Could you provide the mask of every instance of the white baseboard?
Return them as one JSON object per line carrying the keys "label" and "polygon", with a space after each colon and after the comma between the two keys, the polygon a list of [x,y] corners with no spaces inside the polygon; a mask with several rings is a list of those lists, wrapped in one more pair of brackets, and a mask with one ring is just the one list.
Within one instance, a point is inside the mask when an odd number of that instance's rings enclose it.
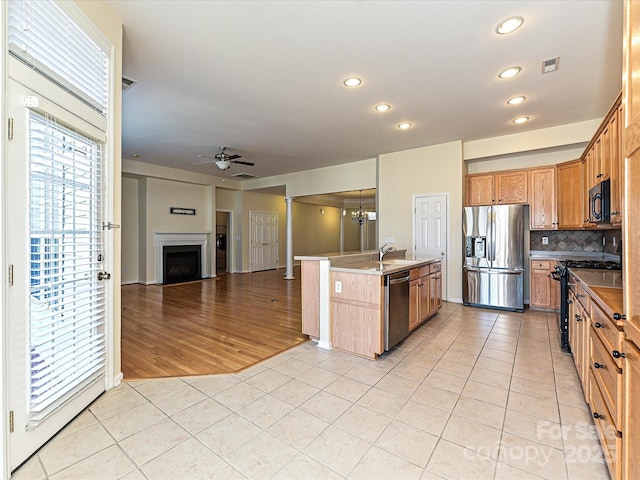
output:
{"label": "white baseboard", "polygon": [[130,280],[132,281],[127,281],[121,282],[121,285],[127,285],[143,283],[138,280]]}
{"label": "white baseboard", "polygon": [[446,301],[452,303],[457,303],[462,304],[463,302],[464,301],[460,298],[451,298],[446,300]]}

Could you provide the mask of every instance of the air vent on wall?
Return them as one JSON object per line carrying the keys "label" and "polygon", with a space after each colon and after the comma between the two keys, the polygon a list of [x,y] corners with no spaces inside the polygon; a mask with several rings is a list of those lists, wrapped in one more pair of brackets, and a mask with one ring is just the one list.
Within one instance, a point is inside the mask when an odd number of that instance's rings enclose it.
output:
{"label": "air vent on wall", "polygon": [[240,173],[236,174],[233,174],[232,177],[244,179],[258,178],[256,177],[258,176],[247,173]]}
{"label": "air vent on wall", "polygon": [[128,89],[137,84],[137,81],[134,80],[129,78],[123,77],[122,78],[122,89],[123,91]]}
{"label": "air vent on wall", "polygon": [[558,70],[559,66],[559,62],[560,58],[558,57],[554,57],[556,58],[549,59],[542,62],[542,74],[549,73]]}

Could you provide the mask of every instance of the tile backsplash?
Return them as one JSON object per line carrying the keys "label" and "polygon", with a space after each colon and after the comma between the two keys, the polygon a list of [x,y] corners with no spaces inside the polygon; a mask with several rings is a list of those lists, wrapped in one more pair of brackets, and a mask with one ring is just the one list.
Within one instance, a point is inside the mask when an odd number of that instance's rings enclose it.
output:
{"label": "tile backsplash", "polygon": [[[530,231],[530,250],[559,251],[594,252],[602,252],[615,254],[621,240],[622,233],[620,228],[616,230],[601,230],[597,231],[593,230],[567,231]],[[542,244],[542,236],[548,237],[548,244]],[[603,247],[603,237],[606,241]]]}

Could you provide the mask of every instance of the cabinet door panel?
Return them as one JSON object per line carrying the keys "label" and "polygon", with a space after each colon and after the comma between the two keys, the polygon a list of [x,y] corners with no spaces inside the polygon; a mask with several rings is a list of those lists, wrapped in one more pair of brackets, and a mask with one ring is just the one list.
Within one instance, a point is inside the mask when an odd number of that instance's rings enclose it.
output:
{"label": "cabinet door panel", "polygon": [[503,204],[507,204],[528,203],[528,190],[527,171],[513,171],[515,172],[501,173],[496,173],[496,203]]}
{"label": "cabinet door panel", "polygon": [[584,164],[580,159],[572,162],[568,162],[557,167],[557,196],[558,228],[581,228],[585,217],[583,205],[584,200],[583,177]]}
{"label": "cabinet door panel", "polygon": [[557,215],[556,208],[556,177],[555,168],[546,168],[544,169],[529,171],[530,183],[529,203],[530,205],[530,225],[531,229],[541,229],[548,230],[556,228],[556,219]]}
{"label": "cabinet door panel", "polygon": [[494,203],[494,174],[489,174],[487,175],[471,175],[467,176],[466,188],[467,206],[471,206],[490,205]]}

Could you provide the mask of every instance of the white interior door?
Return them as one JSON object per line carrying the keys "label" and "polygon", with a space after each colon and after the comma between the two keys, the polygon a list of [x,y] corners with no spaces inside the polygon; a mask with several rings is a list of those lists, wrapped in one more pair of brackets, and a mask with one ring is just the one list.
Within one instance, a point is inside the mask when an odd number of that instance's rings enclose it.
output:
{"label": "white interior door", "polygon": [[420,258],[442,258],[442,299],[447,300],[448,256],[448,235],[449,227],[448,197],[446,194],[415,196],[414,215],[414,254]]}
{"label": "white interior door", "polygon": [[[8,349],[8,404],[13,416],[13,430],[9,436],[10,468],[15,468],[105,390],[105,282],[98,279],[105,257],[102,227],[104,205],[103,174],[104,132],[61,107],[58,103],[9,79],[7,100],[9,117],[14,121],[13,139],[8,142],[7,193],[9,199],[7,215],[7,263],[13,267],[13,282],[7,287]],[[85,117],[100,119],[89,108]]]}
{"label": "white interior door", "polygon": [[250,271],[260,271],[278,268],[278,212],[270,212],[250,211]]}

